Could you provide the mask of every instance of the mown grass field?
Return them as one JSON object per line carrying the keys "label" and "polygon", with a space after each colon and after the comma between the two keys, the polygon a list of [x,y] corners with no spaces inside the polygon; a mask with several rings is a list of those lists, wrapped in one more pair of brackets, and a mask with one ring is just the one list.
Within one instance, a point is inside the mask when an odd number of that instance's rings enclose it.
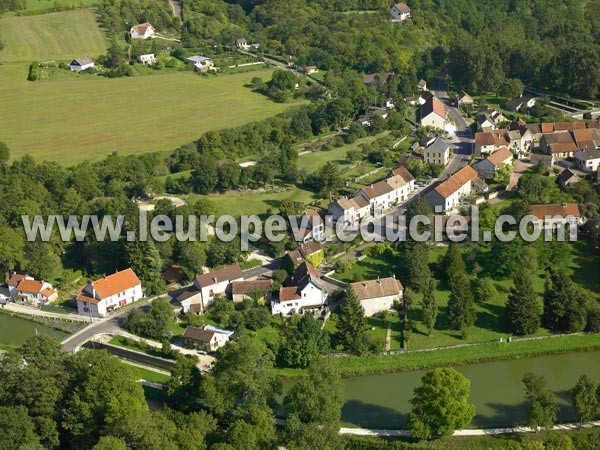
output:
{"label": "mown grass field", "polygon": [[[98,160],[115,151],[123,154],[172,150],[199,137],[205,131],[235,126],[264,119],[283,111],[291,105],[275,103],[245,87],[258,72],[220,76],[204,77],[191,72],[157,73],[147,76],[112,79],[87,75],[63,77],[47,82],[26,82],[28,67],[23,64],[5,64],[0,67],[0,139],[9,145],[13,158],[29,153],[38,160],[53,160],[66,164],[76,163],[85,160]],[[262,71],[258,74],[266,79],[270,77],[270,71]]]}
{"label": "mown grass field", "polygon": [[58,7],[61,8],[80,8],[90,6],[98,3],[98,0],[26,0],[26,11],[49,11],[53,10]]}
{"label": "mown grass field", "polygon": [[0,61],[15,61],[30,62],[36,60],[53,60],[70,59],[84,55],[94,58],[106,52],[106,40],[104,34],[98,26],[94,12],[90,8],[68,11],[29,16],[8,16],[0,19],[0,28],[5,47],[0,53]]}

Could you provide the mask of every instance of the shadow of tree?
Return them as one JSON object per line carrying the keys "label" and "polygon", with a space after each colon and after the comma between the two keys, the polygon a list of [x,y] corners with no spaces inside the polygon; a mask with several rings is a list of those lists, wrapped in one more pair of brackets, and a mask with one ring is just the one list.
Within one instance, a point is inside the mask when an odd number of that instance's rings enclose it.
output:
{"label": "shadow of tree", "polygon": [[378,428],[400,428],[405,426],[408,419],[408,414],[397,411],[390,408],[362,402],[357,400],[351,400],[346,402],[342,408],[342,421],[363,427]]}

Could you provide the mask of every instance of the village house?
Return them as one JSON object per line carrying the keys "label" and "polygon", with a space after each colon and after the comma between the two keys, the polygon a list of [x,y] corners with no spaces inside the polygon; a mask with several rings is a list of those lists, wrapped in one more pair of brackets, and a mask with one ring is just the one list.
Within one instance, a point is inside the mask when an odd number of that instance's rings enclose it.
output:
{"label": "village house", "polygon": [[434,96],[431,92],[427,91],[424,91],[419,95],[418,100],[419,105],[423,105],[429,101],[430,101],[430,99],[434,98]]}
{"label": "village house", "polygon": [[529,158],[531,163],[535,165],[541,164],[546,167],[552,167],[554,164],[555,160],[554,155],[548,155],[537,153],[531,153]]}
{"label": "village house", "polygon": [[445,166],[447,165],[450,158],[451,152],[451,145],[440,138],[435,138],[432,143],[428,145],[425,149],[423,153],[423,157],[425,162],[431,164],[437,164]]}
{"label": "village house", "polygon": [[384,210],[390,207],[392,200],[392,194],[393,188],[383,180],[361,189],[358,194],[368,201],[370,207],[369,214],[376,218],[382,215]]}
{"label": "village house", "polygon": [[260,279],[261,280],[255,280],[235,281],[231,283],[232,302],[239,303],[245,300],[252,300],[256,301],[260,304],[267,301],[270,301],[271,297],[272,280],[268,279],[264,280]]}
{"label": "village house", "polygon": [[402,2],[403,3],[397,3],[393,5],[390,10],[392,17],[392,21],[403,21],[411,17],[411,11],[409,7],[406,3]]}
{"label": "village house", "polygon": [[380,117],[383,119],[387,119],[388,116],[390,111],[386,108],[372,106],[367,109],[367,116],[369,120],[370,120],[376,117]]}
{"label": "village house", "polygon": [[479,132],[475,133],[475,155],[480,156],[490,154],[494,152],[499,148],[507,146],[507,142],[506,139],[502,133],[501,134],[491,131],[486,132]]}
{"label": "village house", "polygon": [[58,296],[58,291],[49,283],[42,280],[40,281],[28,275],[14,273],[8,282],[7,289],[8,296],[16,301],[32,304],[36,306],[45,304],[56,300]]}
{"label": "village house", "polygon": [[285,316],[295,314],[299,314],[311,311],[320,310],[324,306],[326,298],[326,292],[321,282],[318,270],[307,262],[303,262],[296,270],[292,277],[288,278],[280,288],[278,299],[274,299],[271,303],[272,314],[281,314]]}
{"label": "village house", "polygon": [[432,96],[421,107],[420,122],[422,126],[430,126],[435,128],[444,129],[447,121],[447,118],[444,104],[438,99]]}
{"label": "village house", "polygon": [[593,149],[600,148],[600,130],[592,128],[588,128],[586,129],[582,129],[572,130],[571,133],[578,149]]}
{"label": "village house", "polygon": [[363,309],[365,316],[370,317],[387,311],[392,309],[395,302],[401,302],[403,298],[404,288],[401,282],[394,277],[380,278],[374,280],[362,281],[349,284],[355,293]]}
{"label": "village house", "polygon": [[294,237],[298,240],[299,238],[303,242],[308,242],[313,240],[320,241],[324,240],[324,221],[316,210],[308,209],[305,214],[298,219],[298,231],[300,235]]}
{"label": "village house", "polygon": [[157,60],[154,53],[152,53],[148,54],[138,55],[137,59],[140,64],[144,65],[151,65],[155,64]]}
{"label": "village house", "polygon": [[427,83],[424,79],[420,79],[418,83],[417,84],[417,88],[421,91],[427,91]]}
{"label": "village house", "polygon": [[370,215],[370,203],[362,196],[357,196],[352,198],[341,198],[329,205],[328,212],[332,217],[333,221],[340,222],[342,227],[347,226],[354,226],[358,224],[361,219]]}
{"label": "village house", "polygon": [[546,204],[530,205],[529,210],[529,214],[537,218],[539,227],[544,230],[552,230],[569,225],[577,226],[583,223],[578,204],[576,203],[564,203],[560,204]]}
{"label": "village house", "polygon": [[520,95],[516,97],[505,103],[505,109],[515,112],[522,111],[520,110],[529,111],[535,104],[537,99],[535,97],[531,97]]}
{"label": "village house", "polygon": [[185,60],[192,63],[196,71],[201,72],[216,71],[213,60],[207,57],[199,55],[189,57]]}
{"label": "village house", "polygon": [[395,74],[392,72],[388,72],[384,73],[377,73],[365,74],[363,77],[363,83],[367,86],[380,86],[390,81]]}
{"label": "village house", "polygon": [[235,281],[243,281],[243,274],[239,265],[235,264],[204,274],[197,275],[192,286],[188,287],[175,298],[181,305],[185,314],[191,309],[195,312],[201,314],[205,311],[208,306],[213,303],[214,299],[219,296],[230,296],[231,290],[231,283]]}
{"label": "village house", "polygon": [[314,65],[303,66],[303,72],[306,74],[311,74],[318,73],[319,71],[318,67]]}
{"label": "village house", "polygon": [[501,164],[505,164],[512,165],[513,154],[507,147],[502,147],[485,159],[477,163],[477,171],[480,177],[485,178],[494,178],[496,172],[498,168]]}
{"label": "village house", "polygon": [[227,344],[235,333],[233,331],[224,329],[210,325],[204,325],[197,327],[188,326],[182,336],[185,348],[195,349],[209,352],[213,352]]}
{"label": "village house", "polygon": [[69,66],[70,71],[75,72],[80,72],[90,68],[96,67],[93,61],[89,56],[82,56],[72,61]]}
{"label": "village house", "polygon": [[462,91],[457,95],[456,102],[456,106],[472,107],[474,103],[474,101],[472,97],[464,91]]}
{"label": "village house", "polygon": [[131,27],[130,32],[132,39],[145,39],[153,37],[155,33],[155,29],[148,21],[146,23],[135,25]]}
{"label": "village house", "polygon": [[241,39],[237,39],[236,44],[237,48],[244,50],[248,50],[250,47],[250,46],[245,38],[239,38]]}
{"label": "village house", "polygon": [[477,120],[477,125],[478,131],[490,131],[499,128],[499,125],[509,120],[503,115],[501,111],[495,110],[487,110],[480,115]]}
{"label": "village house", "polygon": [[487,191],[488,187],[478,176],[477,172],[470,166],[467,165],[455,173],[446,180],[440,183],[431,191],[427,193],[424,197],[435,211],[437,206],[441,212],[447,213],[458,207],[462,199],[474,193]]}
{"label": "village house", "polygon": [[390,177],[400,176],[408,186],[408,193],[414,191],[415,187],[415,179],[413,175],[409,172],[407,168],[401,165],[391,170]]}
{"label": "village house", "polygon": [[575,162],[578,168],[586,172],[593,172],[597,171],[600,166],[600,148],[585,148],[577,151],[574,155]]}
{"label": "village house", "polygon": [[581,181],[580,177],[567,168],[561,172],[557,178],[558,183],[560,187],[564,189],[573,185]]}
{"label": "village house", "polygon": [[97,317],[105,317],[111,312],[128,304],[135,302],[143,297],[143,292],[140,280],[131,268],[123,270],[88,283],[76,297],[77,305],[79,314]]}
{"label": "village house", "polygon": [[300,244],[297,249],[302,258],[307,261],[312,265],[316,267],[320,266],[324,260],[325,256],[323,245],[318,241],[311,241],[304,243]]}
{"label": "village house", "polygon": [[557,132],[547,133],[543,134],[540,140],[540,148],[543,153],[554,156],[555,158],[562,159],[570,157],[577,151],[577,147],[570,132],[563,131],[559,131]]}
{"label": "village house", "polygon": [[534,146],[535,141],[535,137],[532,131],[522,119],[515,119],[508,125],[506,137],[509,142],[509,148],[516,153],[518,153],[521,158],[531,152]]}

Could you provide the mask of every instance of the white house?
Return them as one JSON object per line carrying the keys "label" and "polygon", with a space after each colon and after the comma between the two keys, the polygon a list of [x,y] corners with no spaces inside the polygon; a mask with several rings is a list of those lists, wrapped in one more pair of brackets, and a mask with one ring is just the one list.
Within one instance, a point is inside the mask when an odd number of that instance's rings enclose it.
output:
{"label": "white house", "polygon": [[535,97],[531,97],[520,95],[508,101],[505,105],[505,108],[510,111],[514,111],[516,112],[522,110],[528,110],[532,108],[535,104],[537,99]]}
{"label": "white house", "polygon": [[79,314],[97,317],[105,317],[112,311],[141,299],[143,295],[141,283],[137,276],[131,268],[128,268],[87,284],[76,298],[78,310]]}
{"label": "white house", "polygon": [[197,55],[186,58],[186,61],[192,62],[196,70],[200,72],[216,71],[213,60],[204,56]]}
{"label": "white house", "polygon": [[586,172],[593,172],[597,171],[600,166],[600,149],[598,148],[593,149],[585,148],[580,150],[579,150],[574,154],[574,158],[577,166],[582,170]]}
{"label": "white house", "polygon": [[403,294],[404,289],[402,283],[394,277],[388,277],[375,280],[362,281],[349,284],[355,293],[362,306],[365,316],[370,316],[387,311],[393,308],[395,302],[402,302]]}
{"label": "white house", "polygon": [[[316,210],[309,209],[298,221],[298,231],[301,239],[304,243],[311,241],[311,240],[320,241],[324,241],[324,222],[323,220]],[[307,226],[303,226],[305,222]]]}
{"label": "white house", "polygon": [[344,226],[352,226],[357,225],[362,218],[370,215],[370,204],[363,196],[357,196],[353,198],[341,198],[329,205],[328,212],[332,217],[335,222],[341,221]]}
{"label": "white house", "polygon": [[58,296],[58,291],[49,283],[42,280],[40,281],[36,280],[32,277],[25,274],[18,274],[14,273],[11,277],[8,283],[8,296],[18,301],[29,303],[36,305],[44,304],[56,300]]}
{"label": "white house", "polygon": [[240,265],[234,264],[205,274],[197,275],[192,286],[188,287],[175,298],[182,305],[184,314],[191,309],[199,313],[203,313],[208,306],[213,303],[216,296],[230,296],[231,292],[231,283],[235,281],[240,281],[244,278]]}
{"label": "white house", "polygon": [[319,310],[324,306],[326,298],[326,292],[321,282],[318,270],[307,262],[303,262],[296,270],[293,276],[286,281],[279,290],[279,298],[272,301],[271,304],[272,314],[290,315],[298,313],[302,313],[313,310]]}
{"label": "white house", "polygon": [[499,148],[509,145],[504,134],[492,131],[486,132],[475,132],[475,154],[478,156],[494,153]]}
{"label": "white house", "polygon": [[438,137],[433,140],[433,142],[426,147],[423,153],[423,158],[426,163],[443,165],[443,166],[447,165],[450,158],[450,152],[451,148],[450,144],[449,144]]}
{"label": "white house", "polygon": [[151,65],[155,64],[157,60],[154,53],[149,53],[151,54],[147,54],[139,55],[137,58],[138,62],[139,62],[143,65]]}
{"label": "white house", "polygon": [[72,61],[69,66],[70,71],[75,72],[80,72],[90,68],[96,67],[93,61],[89,56],[82,56]]}
{"label": "white house", "polygon": [[411,17],[411,11],[409,7],[406,3],[402,2],[403,3],[397,3],[393,5],[390,10],[390,14],[392,15],[392,21],[403,21]]}
{"label": "white house", "polygon": [[500,164],[508,164],[512,166],[513,154],[507,147],[503,147],[498,150],[485,159],[481,161],[477,165],[477,171],[479,175],[483,178],[493,178]]}
{"label": "white house", "polygon": [[228,343],[234,333],[233,331],[210,325],[203,325],[198,327],[187,327],[182,336],[185,347],[199,349],[209,352],[215,351]]}
{"label": "white house", "polygon": [[457,96],[456,101],[456,105],[458,106],[462,106],[469,107],[473,106],[474,102],[473,97],[468,94],[464,91],[461,91]]}
{"label": "white house", "polygon": [[435,211],[435,207],[440,207],[442,212],[448,212],[459,206],[461,200],[465,197],[470,195],[474,192],[483,192],[487,190],[487,186],[478,176],[476,171],[472,167],[467,165],[455,173],[446,180],[440,183],[431,191],[427,193],[424,197]]}
{"label": "white house", "polygon": [[155,29],[148,21],[146,23],[135,25],[131,27],[130,32],[132,39],[147,39],[153,37],[155,33]]}
{"label": "white house", "polygon": [[383,180],[364,188],[357,193],[370,203],[370,214],[377,218],[382,215],[384,210],[390,207],[393,201],[393,193],[392,195],[393,188]]}
{"label": "white house", "polygon": [[421,117],[420,122],[422,126],[429,126],[441,129],[444,129],[447,121],[447,118],[444,104],[438,99],[432,96],[421,106]]}

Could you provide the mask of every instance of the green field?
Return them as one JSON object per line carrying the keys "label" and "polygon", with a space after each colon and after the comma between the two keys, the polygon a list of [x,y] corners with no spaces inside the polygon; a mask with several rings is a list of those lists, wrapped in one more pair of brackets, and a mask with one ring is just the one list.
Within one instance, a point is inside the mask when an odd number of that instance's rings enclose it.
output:
{"label": "green field", "polygon": [[34,60],[51,60],[70,59],[87,54],[93,58],[105,53],[106,49],[106,41],[103,33],[98,26],[93,11],[89,9],[76,10],[30,16],[8,16],[0,19],[0,28],[5,47],[0,53],[0,61],[15,61],[30,62]]}
{"label": "green field", "polygon": [[85,7],[93,5],[98,3],[98,0],[26,0],[26,11],[48,11],[55,10],[57,7],[63,9],[69,9]]}
{"label": "green field", "polygon": [[243,86],[258,74],[264,78],[270,77],[270,71],[253,72],[223,76],[203,77],[191,72],[159,73],[147,76],[114,79],[92,76],[66,76],[45,82],[27,82],[27,65],[17,64],[3,64],[0,68],[0,139],[9,145],[13,158],[29,153],[39,160],[54,160],[67,164],[100,159],[115,151],[123,154],[172,150],[199,137],[204,131],[236,126],[263,119],[284,111],[289,105],[275,103]]}

